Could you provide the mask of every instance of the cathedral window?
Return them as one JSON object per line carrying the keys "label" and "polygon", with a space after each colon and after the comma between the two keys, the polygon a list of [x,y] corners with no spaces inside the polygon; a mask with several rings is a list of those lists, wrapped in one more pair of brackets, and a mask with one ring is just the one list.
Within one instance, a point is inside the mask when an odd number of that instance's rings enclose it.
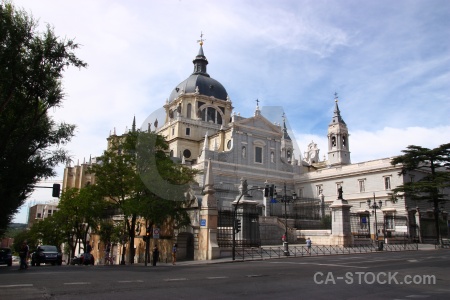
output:
{"label": "cathedral window", "polygon": [[262,147],[260,147],[256,146],[255,149],[255,162],[257,163],[261,163],[263,162],[262,155]]}
{"label": "cathedral window", "polygon": [[187,130],[184,132],[186,132],[186,136],[190,136],[190,128],[189,127],[185,129]]}
{"label": "cathedral window", "polygon": [[359,186],[359,192],[365,192],[365,179],[360,179],[358,180]]}
{"label": "cathedral window", "polygon": [[187,149],[186,148],[183,152],[183,156],[186,158],[190,158],[191,156],[191,151]]}
{"label": "cathedral window", "polygon": [[222,116],[220,112],[213,107],[207,107],[201,110],[201,117],[202,121],[211,122],[217,124],[222,124]]}
{"label": "cathedral window", "polygon": [[244,145],[242,148],[242,158],[246,158],[246,148]]}
{"label": "cathedral window", "polygon": [[323,185],[316,185],[316,193],[318,197],[323,194]]}
{"label": "cathedral window", "polygon": [[270,156],[271,163],[274,163],[274,153],[272,150]]}
{"label": "cathedral window", "polygon": [[192,110],[192,104],[188,103],[187,106],[186,117],[190,119],[191,118]]}
{"label": "cathedral window", "polygon": [[389,190],[391,189],[391,185],[390,176],[386,176],[385,178],[384,176],[384,180],[385,190]]}
{"label": "cathedral window", "polygon": [[347,137],[345,136],[343,136],[342,139],[342,143],[344,148],[348,147],[347,146],[347,142],[346,141]]}
{"label": "cathedral window", "polygon": [[336,147],[336,138],[337,137],[333,136],[331,138],[331,143],[332,147]]}
{"label": "cathedral window", "polygon": [[386,230],[394,230],[395,227],[394,216],[390,215],[386,215],[385,218]]}

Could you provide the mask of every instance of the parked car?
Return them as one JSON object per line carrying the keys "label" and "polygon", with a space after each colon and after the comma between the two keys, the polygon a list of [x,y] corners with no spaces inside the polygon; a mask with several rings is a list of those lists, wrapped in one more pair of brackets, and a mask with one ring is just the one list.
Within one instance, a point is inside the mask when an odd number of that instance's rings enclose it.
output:
{"label": "parked car", "polygon": [[[75,257],[72,259],[70,264],[73,265],[80,265],[84,264],[85,265],[90,265],[88,264],[94,265],[94,257],[92,254],[88,253],[83,253],[77,256],[73,256]],[[85,259],[86,258],[88,259]]]}
{"label": "parked car", "polygon": [[10,248],[0,248],[0,264],[5,264],[8,266],[12,266],[12,252]]}
{"label": "parked car", "polygon": [[31,265],[34,266],[40,266],[40,264],[45,263],[45,264],[50,263],[53,265],[61,265],[62,263],[62,254],[58,249],[56,246],[50,245],[40,245],[31,255]]}

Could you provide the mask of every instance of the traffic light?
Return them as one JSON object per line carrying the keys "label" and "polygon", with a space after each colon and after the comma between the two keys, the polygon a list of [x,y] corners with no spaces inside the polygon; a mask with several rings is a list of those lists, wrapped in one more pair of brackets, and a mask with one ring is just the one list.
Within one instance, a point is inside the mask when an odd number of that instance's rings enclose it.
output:
{"label": "traffic light", "polygon": [[58,197],[59,199],[60,193],[60,184],[55,184],[57,183],[53,184],[52,193],[52,197]]}
{"label": "traffic light", "polygon": [[264,197],[269,197],[270,191],[269,185],[266,185],[264,191]]}
{"label": "traffic light", "polygon": [[239,219],[235,219],[235,231],[236,233],[240,232],[241,228],[241,220]]}
{"label": "traffic light", "polygon": [[273,198],[274,196],[275,193],[276,195],[275,188],[274,184],[272,184],[269,189],[269,192],[270,198]]}
{"label": "traffic light", "polygon": [[148,242],[149,240],[150,242],[150,237],[151,227],[147,227],[146,230],[146,235],[144,237],[144,241]]}

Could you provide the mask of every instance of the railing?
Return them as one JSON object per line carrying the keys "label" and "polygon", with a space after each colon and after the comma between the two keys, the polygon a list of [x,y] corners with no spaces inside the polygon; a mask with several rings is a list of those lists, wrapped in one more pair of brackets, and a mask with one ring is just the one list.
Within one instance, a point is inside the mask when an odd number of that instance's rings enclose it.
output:
{"label": "railing", "polygon": [[[293,257],[314,256],[349,254],[367,253],[380,251],[376,245],[369,244],[371,245],[357,245],[348,247],[328,245],[322,245],[312,246],[309,253],[307,246],[289,246],[289,256]],[[245,248],[236,248],[236,259],[245,260],[257,260],[286,257],[283,246],[279,246],[275,247]],[[398,251],[414,251],[418,250],[418,244],[383,244],[383,251],[393,252]]]}

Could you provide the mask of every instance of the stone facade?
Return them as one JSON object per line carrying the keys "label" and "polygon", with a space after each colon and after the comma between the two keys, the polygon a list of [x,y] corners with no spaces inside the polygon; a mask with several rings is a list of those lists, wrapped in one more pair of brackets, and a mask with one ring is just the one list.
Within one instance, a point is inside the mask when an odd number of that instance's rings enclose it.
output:
{"label": "stone facade", "polygon": [[[217,248],[214,241],[215,229],[217,222],[215,215],[221,208],[230,208],[239,194],[238,188],[241,178],[245,178],[250,187],[263,187],[268,184],[275,184],[280,195],[284,192],[279,188],[285,185],[289,194],[296,193],[300,202],[304,198],[317,198],[335,206],[343,219],[350,212],[368,212],[367,199],[382,202],[381,214],[386,215],[414,217],[418,211],[423,213],[428,209],[427,205],[414,203],[410,199],[403,197],[394,203],[388,195],[393,188],[411,180],[411,175],[420,178],[423,174],[398,175],[401,166],[391,166],[391,157],[351,164],[350,131],[341,115],[336,95],[333,114],[328,129],[328,158],[320,159],[318,146],[312,141],[307,147],[303,158],[295,156],[293,143],[288,134],[284,119],[282,124],[273,124],[261,114],[258,101],[253,116],[246,118],[235,113],[231,99],[222,85],[210,77],[206,69],[207,62],[201,42],[199,52],[194,60],[194,72],[184,81],[176,86],[171,92],[164,106],[165,116],[163,123],[159,124],[161,120],[147,120],[152,123],[143,125],[143,130],[150,129],[166,137],[169,145],[170,156],[182,163],[195,169],[202,171],[196,178],[198,185],[191,187],[192,206],[188,207],[192,220],[192,225],[176,232],[179,243],[190,245],[188,250],[181,248],[180,251],[193,252],[194,259],[211,259],[217,257]],[[90,162],[80,165],[67,167],[64,174],[64,187],[81,187],[89,183],[95,183],[95,178],[85,172]],[[251,191],[252,201],[264,211],[264,196],[261,190]],[[341,233],[333,238],[341,244],[350,244],[346,229],[342,227]],[[333,202],[337,199],[339,187],[343,189],[346,202],[339,207]],[[270,231],[277,232],[272,227]]]}

